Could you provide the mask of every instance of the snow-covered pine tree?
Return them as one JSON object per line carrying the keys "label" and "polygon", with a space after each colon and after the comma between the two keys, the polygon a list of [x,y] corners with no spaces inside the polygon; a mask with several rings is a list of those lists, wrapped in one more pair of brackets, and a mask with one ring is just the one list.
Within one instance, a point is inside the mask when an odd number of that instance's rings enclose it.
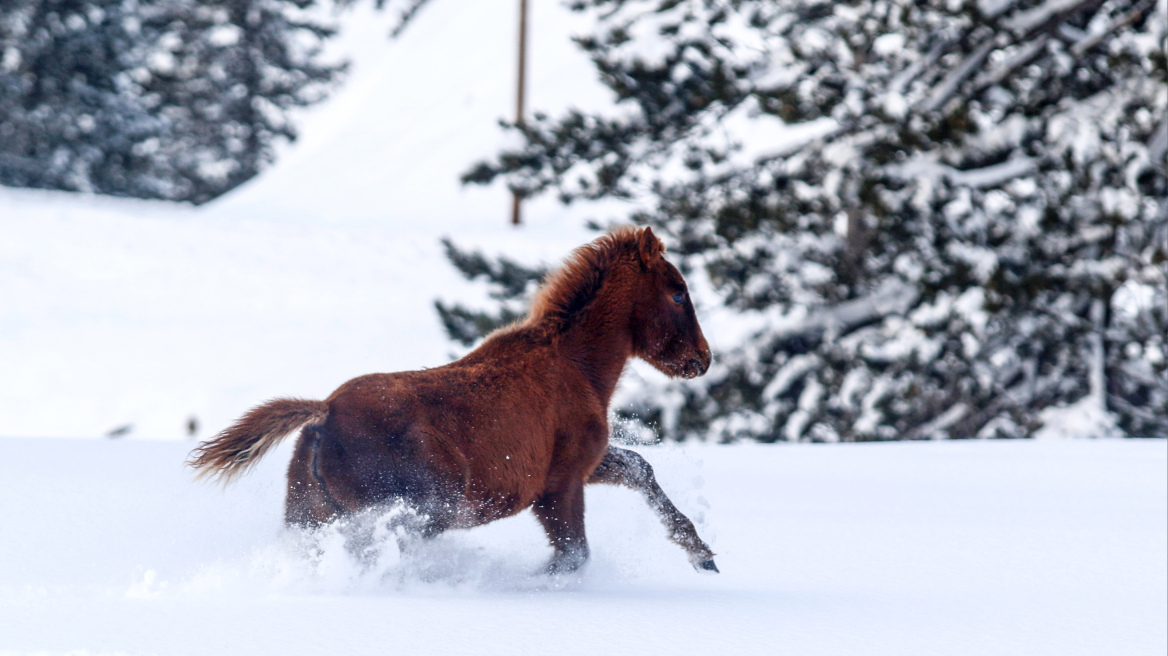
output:
{"label": "snow-covered pine tree", "polygon": [[84,0],[72,2],[24,2],[0,0],[0,182],[8,186],[75,189],[116,189],[127,195],[151,195],[150,158],[135,152],[134,145],[162,133],[162,120],[150,113],[129,88],[126,72],[132,65],[131,54],[139,48],[135,22],[125,12],[122,3],[109,0]]}
{"label": "snow-covered pine tree", "polygon": [[520,129],[526,144],[469,170],[465,181],[486,184],[500,176],[525,196],[553,190],[564,200],[629,197],[641,206],[630,218],[660,230],[697,283],[710,315],[731,312],[742,337],[719,355],[710,374],[694,383],[634,386],[625,399],[625,412],[660,418],[667,437],[814,441],[1026,436],[1074,415],[1079,430],[1093,434],[1168,435],[1168,324],[1165,154],[1168,89],[1165,59],[1166,8],[1164,0],[786,0],[588,0],[575,6],[596,16],[595,32],[579,39],[623,110],[614,115],[538,116]]}
{"label": "snow-covered pine tree", "polygon": [[297,135],[286,111],[322,101],[330,85],[345,66],[320,62],[320,47],[335,31],[318,23],[306,13],[316,0],[229,0],[213,3],[191,3],[187,0],[160,0],[157,13],[143,15],[143,28],[158,34],[159,49],[150,54],[153,64],[145,89],[148,94],[158,96],[163,113],[171,121],[174,133],[184,136],[167,144],[166,160],[183,179],[190,180],[192,187],[185,195],[196,203],[210,200],[256,175],[273,157],[272,147],[279,138],[294,140]]}
{"label": "snow-covered pine tree", "polygon": [[547,268],[539,266],[527,267],[505,257],[500,257],[492,260],[480,252],[469,252],[461,250],[449,239],[443,239],[446,257],[467,280],[473,281],[482,280],[488,284],[490,297],[500,303],[494,310],[475,310],[458,303],[448,304],[439,299],[435,301],[435,308],[449,337],[464,346],[470,346],[495,329],[513,322],[526,314],[531,296],[538,284],[547,273]]}
{"label": "snow-covered pine tree", "polygon": [[0,184],[204,203],[252,177],[270,160],[276,139],[296,137],[286,111],[318,101],[344,66],[321,62],[320,47],[332,31],[307,15],[314,0],[229,0],[206,2],[187,0],[0,0]]}

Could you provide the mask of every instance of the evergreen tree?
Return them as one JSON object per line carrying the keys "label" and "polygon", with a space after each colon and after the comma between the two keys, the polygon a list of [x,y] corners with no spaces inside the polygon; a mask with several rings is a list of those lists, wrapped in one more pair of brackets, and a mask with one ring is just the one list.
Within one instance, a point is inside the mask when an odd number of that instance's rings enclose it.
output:
{"label": "evergreen tree", "polygon": [[490,288],[489,296],[499,302],[499,306],[493,311],[472,310],[460,304],[447,304],[440,300],[435,300],[435,306],[445,330],[450,338],[464,346],[470,346],[487,334],[495,329],[513,322],[525,315],[530,298],[538,284],[548,272],[544,267],[526,267],[506,257],[500,257],[493,261],[479,252],[466,252],[458,249],[450,239],[443,239],[446,256],[465,278],[471,281],[484,280]]}
{"label": "evergreen tree", "polygon": [[596,31],[578,40],[625,111],[613,116],[573,112],[512,127],[525,137],[524,146],[473,167],[464,180],[484,184],[501,176],[523,196],[554,190],[564,202],[610,197],[636,199],[643,208],[630,217],[664,234],[706,303],[719,306],[748,331],[733,348],[719,354],[709,375],[692,383],[632,386],[624,411],[659,420],[669,437],[815,441],[1027,436],[1055,418],[1049,409],[1071,405],[1095,434],[1168,435],[1168,356],[1166,124],[1165,6],[1148,0],[790,0],[780,3],[744,0],[592,0],[575,5],[596,15]]}
{"label": "evergreen tree", "polygon": [[45,2],[0,1],[0,183],[12,186],[93,190],[108,186],[125,189],[128,194],[149,196],[154,183],[144,172],[149,168],[148,158],[134,151],[134,145],[162,132],[163,125],[135,97],[125,73],[130,65],[130,55],[138,46],[136,26],[117,1]]}
{"label": "evergreen tree", "polygon": [[320,62],[320,47],[333,32],[306,15],[314,0],[37,0],[33,2],[0,1],[0,184],[204,203],[255,176],[271,159],[275,140],[296,138],[286,111],[318,101],[344,67]]}

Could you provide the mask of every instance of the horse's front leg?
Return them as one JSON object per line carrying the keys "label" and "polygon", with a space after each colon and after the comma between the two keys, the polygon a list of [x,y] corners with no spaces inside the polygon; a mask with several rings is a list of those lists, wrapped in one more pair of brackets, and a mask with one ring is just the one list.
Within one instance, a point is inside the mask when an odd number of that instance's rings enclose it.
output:
{"label": "horse's front leg", "polygon": [[554,549],[553,557],[547,567],[547,571],[553,574],[571,572],[576,570],[586,562],[589,556],[589,551],[584,528],[584,502],[583,483],[577,479],[568,481],[554,489],[544,493],[533,505],[533,511],[547,533]]}
{"label": "horse's front leg", "polygon": [[651,466],[641,455],[631,450],[618,448],[610,445],[607,449],[604,458],[588,480],[589,484],[608,484],[624,486],[641,493],[667,529],[669,539],[684,549],[695,569],[718,572],[712,552],[706,543],[699,537],[691,520],[681,513],[658,485]]}

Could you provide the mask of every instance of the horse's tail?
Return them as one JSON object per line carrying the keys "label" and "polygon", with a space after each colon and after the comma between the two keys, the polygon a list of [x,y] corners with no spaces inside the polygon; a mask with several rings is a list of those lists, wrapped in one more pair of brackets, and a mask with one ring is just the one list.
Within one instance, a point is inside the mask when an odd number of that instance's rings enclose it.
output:
{"label": "horse's tail", "polygon": [[196,478],[210,477],[228,484],[244,473],[288,434],[306,424],[321,425],[328,416],[328,406],[327,402],[288,398],[278,398],[253,408],[235,423],[193,450],[187,464],[196,471]]}

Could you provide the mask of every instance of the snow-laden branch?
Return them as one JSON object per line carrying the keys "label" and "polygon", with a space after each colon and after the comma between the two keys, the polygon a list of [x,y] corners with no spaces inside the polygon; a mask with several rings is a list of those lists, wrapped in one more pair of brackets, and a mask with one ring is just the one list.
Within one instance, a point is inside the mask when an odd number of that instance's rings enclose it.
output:
{"label": "snow-laden branch", "polygon": [[976,94],[982,90],[1000,83],[1009,77],[1018,69],[1028,64],[1041,54],[1049,40],[1049,35],[1042,35],[1022,45],[1018,49],[992,70],[983,73],[972,83],[972,94]]}
{"label": "snow-laden branch", "polygon": [[914,287],[897,279],[883,285],[869,296],[811,310],[803,320],[779,332],[777,336],[780,342],[798,339],[811,342],[824,338],[833,339],[891,315],[903,315],[913,307],[919,298],[919,291]]}
{"label": "snow-laden branch", "polygon": [[937,439],[944,436],[944,432],[969,414],[971,407],[961,402],[956,402],[949,408],[915,430],[910,432],[903,437],[907,439],[912,440],[923,439]]}
{"label": "snow-laden branch", "polygon": [[1013,7],[1017,0],[977,0],[978,9],[982,15],[988,19],[992,19],[1001,15]]}
{"label": "snow-laden branch", "polygon": [[1153,163],[1163,171],[1166,166],[1165,158],[1168,153],[1168,117],[1164,117],[1159,123],[1148,146],[1148,156]]}
{"label": "snow-laden branch", "polygon": [[952,186],[961,186],[979,189],[995,187],[1015,178],[1031,173],[1037,168],[1038,162],[1035,158],[1020,157],[997,164],[977,169],[961,170],[930,160],[920,160],[886,168],[884,172],[895,178],[905,180],[921,178],[932,179],[946,179]]}
{"label": "snow-laden branch", "polygon": [[1071,49],[1071,53],[1076,57],[1080,57],[1086,52],[1100,43],[1111,33],[1135,22],[1146,12],[1151,10],[1154,4],[1153,0],[1144,0],[1130,11],[1114,19],[1100,30],[1089,34],[1075,43]]}
{"label": "snow-laden branch", "polygon": [[[979,75],[973,84],[969,95],[975,94],[1008,78],[1014,71],[1030,62],[1041,53],[1049,39],[1049,33],[1061,27],[1069,29],[1062,21],[1084,10],[1094,10],[1103,4],[1103,0],[1050,0],[1039,7],[1013,15],[1006,23],[1013,36],[1007,33],[994,33],[987,37],[973,52],[948,74],[920,106],[920,112],[927,113],[937,111],[956,95],[962,84],[977,72],[992,51],[1025,41],[1020,48],[992,71]],[[1152,7],[1153,0],[1144,0],[1131,11],[1112,21],[1101,30],[1079,38],[1072,48],[1072,54],[1077,57],[1098,44],[1110,33],[1134,22]],[[993,17],[1012,6],[1012,0],[987,0],[979,5],[983,14]]]}
{"label": "snow-laden branch", "polygon": [[1006,21],[1008,28],[1021,38],[1047,27],[1053,27],[1071,15],[1088,8],[1095,8],[1103,4],[1103,0],[1048,0],[1047,2],[1032,9],[1020,12]]}
{"label": "snow-laden branch", "polygon": [[914,80],[927,68],[935,63],[938,58],[952,46],[953,41],[942,41],[934,45],[923,58],[914,62],[893,78],[889,85],[889,93],[901,94],[907,86]]}
{"label": "snow-laden branch", "polygon": [[927,113],[935,111],[943,106],[948,100],[954,96],[962,83],[976,72],[990,52],[995,48],[996,37],[992,36],[979,45],[957,68],[952,70],[922,105],[922,111]]}

